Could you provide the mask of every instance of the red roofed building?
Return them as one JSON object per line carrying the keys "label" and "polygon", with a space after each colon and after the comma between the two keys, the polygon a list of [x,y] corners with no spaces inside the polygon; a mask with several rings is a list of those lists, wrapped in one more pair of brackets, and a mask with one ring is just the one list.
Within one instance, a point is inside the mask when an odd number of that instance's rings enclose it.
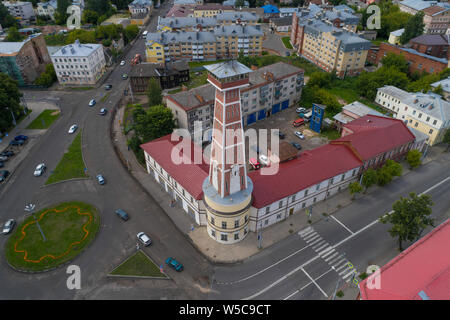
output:
{"label": "red roofed building", "polygon": [[377,287],[370,277],[364,280],[359,284],[360,292],[360,299],[365,300],[450,300],[450,256],[449,252],[450,236],[450,218],[405,250],[379,270],[379,281]]}

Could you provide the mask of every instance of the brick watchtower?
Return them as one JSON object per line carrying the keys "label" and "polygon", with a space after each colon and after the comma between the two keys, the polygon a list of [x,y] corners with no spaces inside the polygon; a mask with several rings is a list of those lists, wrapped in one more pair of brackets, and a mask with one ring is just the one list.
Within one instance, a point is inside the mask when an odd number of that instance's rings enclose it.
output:
{"label": "brick watchtower", "polygon": [[209,176],[203,183],[204,201],[207,211],[207,224],[208,234],[217,241],[228,244],[237,242],[243,239],[247,233],[249,210],[251,203],[251,195],[253,188],[252,182],[247,176],[245,156],[245,143],[242,125],[242,115],[240,93],[242,87],[248,86],[250,69],[236,61],[230,61],[204,67],[208,70],[208,81],[216,88],[212,139]]}

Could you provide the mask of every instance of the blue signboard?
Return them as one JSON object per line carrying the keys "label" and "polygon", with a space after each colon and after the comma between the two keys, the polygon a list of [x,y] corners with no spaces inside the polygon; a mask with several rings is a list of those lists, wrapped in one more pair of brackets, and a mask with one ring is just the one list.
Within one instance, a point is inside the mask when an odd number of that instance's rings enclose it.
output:
{"label": "blue signboard", "polygon": [[310,129],[316,132],[320,133],[321,131],[322,123],[324,115],[325,106],[316,104],[313,103],[311,120],[310,121]]}

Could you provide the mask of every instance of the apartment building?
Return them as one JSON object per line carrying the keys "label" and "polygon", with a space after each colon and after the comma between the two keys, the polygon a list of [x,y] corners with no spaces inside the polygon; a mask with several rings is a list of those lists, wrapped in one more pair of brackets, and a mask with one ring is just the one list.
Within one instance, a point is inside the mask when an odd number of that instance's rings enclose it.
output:
{"label": "apartment building", "polygon": [[443,100],[441,96],[433,93],[410,93],[393,86],[385,86],[378,89],[375,101],[380,105],[393,112],[394,117],[403,121],[410,127],[423,133],[428,136],[428,144],[433,145],[441,142],[446,131],[450,126],[450,102]]}
{"label": "apartment building", "polygon": [[[241,95],[242,117],[243,125],[250,125],[258,120],[262,120],[289,107],[296,105],[301,97],[303,82],[304,70],[283,62],[279,62],[259,69],[255,69],[249,75],[249,86],[245,88],[241,89]],[[201,125],[197,129],[206,130],[212,128],[212,117],[214,106],[214,95],[215,89],[210,83],[187,91],[185,91],[165,96],[165,104],[171,109],[177,122],[179,128],[188,129],[193,137],[196,128],[194,127],[195,121],[200,121]]]}
{"label": "apartment building", "polygon": [[38,2],[36,10],[36,14],[39,15],[43,16],[47,16],[54,20],[54,13],[56,12],[57,6],[57,1],[55,0],[51,0],[47,2]]}
{"label": "apartment building", "polygon": [[231,12],[235,11],[234,7],[216,3],[207,3],[209,4],[199,5],[195,5],[193,13],[194,17],[215,17],[219,14],[225,12]]}
{"label": "apartment building", "polygon": [[78,84],[83,85],[96,83],[106,71],[106,63],[102,44],[81,44],[77,39],[75,43],[64,46],[56,52],[52,54],[51,58],[55,69],[58,80],[60,84]]}
{"label": "apartment building", "polygon": [[362,72],[368,52],[371,46],[371,42],[360,37],[352,32],[334,27],[330,22],[308,20],[300,25],[296,23],[297,28],[301,30],[301,42],[293,42],[291,37],[291,43],[297,45],[297,53],[326,71],[336,73],[337,77],[342,77],[356,75]]}
{"label": "apartment building", "polygon": [[133,0],[128,6],[129,10],[132,15],[138,15],[143,13],[146,14],[150,14],[153,8],[153,1],[149,0]]}
{"label": "apartment building", "polygon": [[27,39],[21,42],[0,42],[0,71],[8,75],[13,79],[18,81],[19,86],[31,85],[40,75],[44,71],[47,64],[52,63],[46,45],[43,34],[31,34]]}
{"label": "apartment building", "polygon": [[236,24],[243,25],[256,25],[259,18],[256,14],[248,12],[225,12],[219,14],[215,17],[202,18],[194,17],[165,17],[167,18],[158,17],[158,23],[157,30],[162,31],[168,31],[172,32],[177,31],[210,31],[219,26]]}
{"label": "apartment building", "polygon": [[424,14],[423,23],[424,21],[424,33],[431,34],[445,34],[448,27],[450,23],[450,6],[445,7],[437,6],[432,6],[423,10]]}
{"label": "apartment building", "polygon": [[13,1],[3,1],[3,5],[7,8],[10,14],[14,17],[18,19],[21,24],[25,24],[35,20],[35,13],[31,2]]}
{"label": "apartment building", "polygon": [[263,34],[260,26],[254,26],[230,25],[217,27],[210,31],[176,32],[149,33],[147,36],[146,49],[147,62],[156,63],[160,63],[179,60],[212,60],[238,57],[241,51],[247,55],[260,55],[262,50]]}

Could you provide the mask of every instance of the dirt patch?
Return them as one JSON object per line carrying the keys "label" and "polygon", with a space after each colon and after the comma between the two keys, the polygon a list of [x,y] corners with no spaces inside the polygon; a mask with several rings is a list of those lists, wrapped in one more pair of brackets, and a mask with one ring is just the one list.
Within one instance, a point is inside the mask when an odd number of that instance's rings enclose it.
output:
{"label": "dirt patch", "polygon": [[61,111],[57,110],[53,112],[52,111],[51,115],[54,116],[58,115],[60,112]]}

